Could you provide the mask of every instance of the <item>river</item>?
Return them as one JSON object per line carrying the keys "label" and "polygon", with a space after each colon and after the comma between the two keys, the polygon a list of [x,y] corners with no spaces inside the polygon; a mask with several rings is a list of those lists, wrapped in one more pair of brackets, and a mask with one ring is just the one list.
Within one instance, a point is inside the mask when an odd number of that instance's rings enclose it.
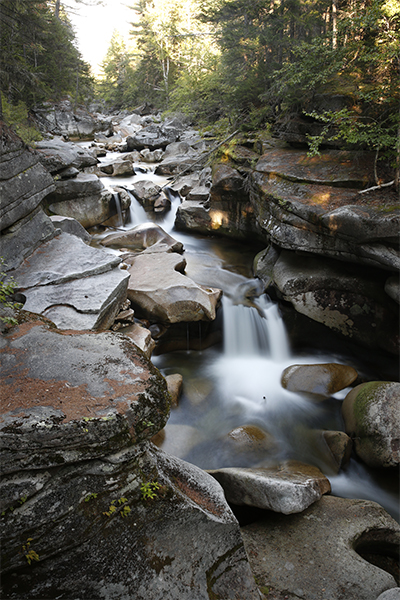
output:
{"label": "river", "polygon": [[[186,349],[152,357],[152,361],[164,375],[179,373],[183,376],[183,393],[178,406],[172,410],[161,448],[204,469],[234,466],[270,465],[282,460],[295,459],[318,466],[330,480],[333,494],[344,497],[368,499],[378,502],[399,521],[398,483],[393,478],[367,468],[353,456],[345,470],[335,473],[330,453],[321,436],[321,430],[344,430],[340,403],[350,389],[343,390],[321,403],[315,403],[302,395],[284,390],[280,382],[283,369],[292,364],[312,364],[332,362],[362,366],[362,361],[357,357],[319,349],[295,352],[291,348],[290,337],[277,305],[264,295],[256,300],[257,307],[245,306],[242,302],[246,289],[257,284],[253,279],[252,264],[255,253],[260,249],[222,238],[198,236],[174,230],[175,213],[180,201],[178,196],[173,197],[171,210],[164,216],[146,212],[132,196],[130,222],[123,229],[151,220],[155,221],[176,239],[184,243],[187,275],[200,284],[223,289],[223,298],[216,322],[222,332],[222,341],[209,347],[192,350],[189,329]],[[262,446],[240,452],[233,442],[235,433],[246,427],[258,427],[270,441],[267,461]],[[104,185],[129,187],[139,179],[150,179],[162,187],[168,183],[167,178],[155,175],[150,165],[137,164],[136,168],[145,168],[148,172],[121,178],[102,177]],[[104,160],[117,159],[117,153],[110,153]]]}

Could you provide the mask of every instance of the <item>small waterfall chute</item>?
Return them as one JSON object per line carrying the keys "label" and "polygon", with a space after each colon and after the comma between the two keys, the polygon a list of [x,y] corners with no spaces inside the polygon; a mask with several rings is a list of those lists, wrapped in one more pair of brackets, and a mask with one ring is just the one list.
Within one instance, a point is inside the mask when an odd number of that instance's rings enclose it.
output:
{"label": "small waterfall chute", "polygon": [[112,195],[114,204],[115,211],[118,216],[118,226],[123,228],[124,222],[122,210],[119,192],[115,191],[112,191]]}

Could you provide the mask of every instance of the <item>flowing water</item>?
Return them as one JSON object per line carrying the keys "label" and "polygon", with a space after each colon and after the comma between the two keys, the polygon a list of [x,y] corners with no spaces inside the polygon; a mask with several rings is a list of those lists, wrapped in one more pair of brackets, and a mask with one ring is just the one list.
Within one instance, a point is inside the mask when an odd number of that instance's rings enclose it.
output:
{"label": "flowing water", "polygon": [[[264,294],[248,303],[248,291],[258,287],[258,282],[252,278],[251,266],[256,250],[231,241],[183,233],[174,230],[175,211],[181,199],[173,195],[171,210],[164,216],[145,212],[132,195],[129,222],[122,228],[127,229],[151,219],[185,245],[186,274],[200,284],[223,289],[223,300],[216,322],[222,321],[223,343],[196,351],[190,349],[190,338],[186,350],[153,356],[152,361],[164,375],[179,373],[183,376],[184,385],[179,407],[172,410],[165,432],[162,449],[206,469],[233,466],[269,465],[287,459],[299,460],[318,466],[330,480],[333,493],[339,496],[375,500],[398,520],[398,490],[389,477],[380,477],[353,458],[346,469],[336,474],[330,453],[321,435],[321,430],[344,430],[341,414],[341,401],[349,390],[344,390],[321,403],[315,403],[303,395],[285,390],[281,385],[282,371],[291,364],[312,364],[330,362],[349,364],[349,358],[316,351],[304,355],[292,353],[288,335],[277,305]],[[167,185],[168,179],[158,176],[146,165],[147,172],[124,178],[101,178],[105,185],[122,185],[127,189],[139,179],[149,179],[161,186]],[[256,427],[264,433],[265,437],[262,444],[252,448],[234,443],[239,431]]]}

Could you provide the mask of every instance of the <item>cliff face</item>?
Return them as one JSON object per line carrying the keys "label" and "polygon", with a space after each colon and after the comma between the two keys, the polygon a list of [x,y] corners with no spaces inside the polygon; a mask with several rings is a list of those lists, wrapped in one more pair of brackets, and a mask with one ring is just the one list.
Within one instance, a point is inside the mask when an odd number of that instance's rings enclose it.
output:
{"label": "cliff face", "polygon": [[26,256],[30,254],[42,243],[54,237],[55,229],[49,218],[45,215],[40,206],[41,202],[47,195],[55,190],[53,179],[39,161],[38,157],[34,151],[27,148],[20,138],[13,133],[4,123],[0,121],[0,185],[1,189],[0,200],[0,253],[9,269],[18,267]]}

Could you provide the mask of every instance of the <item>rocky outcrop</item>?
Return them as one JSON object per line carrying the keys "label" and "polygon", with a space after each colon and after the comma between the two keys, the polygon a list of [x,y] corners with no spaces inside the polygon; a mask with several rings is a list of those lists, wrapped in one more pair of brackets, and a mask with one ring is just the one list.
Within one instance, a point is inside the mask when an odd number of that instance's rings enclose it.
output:
{"label": "rocky outcrop", "polygon": [[211,233],[241,239],[252,238],[253,240],[258,238],[258,227],[254,218],[254,211],[244,187],[245,181],[243,177],[237,170],[226,164],[219,164],[213,172],[211,191],[203,188],[201,195],[193,193],[191,197],[187,197],[178,208],[176,217],[175,226],[180,229],[189,229],[201,233]]}
{"label": "rocky outcrop", "polygon": [[1,185],[0,206],[0,214],[1,232],[31,213],[38,207],[45,196],[54,190],[54,184],[52,179],[40,163],[37,154],[25,146],[21,139],[2,123],[0,123],[1,148],[0,157],[0,179]]}
{"label": "rocky outcrop", "polygon": [[93,113],[82,107],[73,107],[72,103],[68,100],[64,100],[58,104],[44,105],[40,108],[36,108],[34,112],[35,119],[41,129],[54,135],[62,135],[66,137],[89,139],[98,131],[110,130],[112,126],[112,117],[102,115],[98,113]]}
{"label": "rocky outcrop", "polygon": [[318,468],[295,461],[288,461],[275,467],[241,468],[227,468],[209,471],[212,476],[220,483],[224,490],[225,496],[229,502],[235,505],[246,505],[281,513],[290,514],[304,511],[309,506],[320,499],[322,495],[331,491],[330,483]]}
{"label": "rocky outcrop", "polygon": [[126,299],[127,287],[129,277],[128,273],[117,268],[122,259],[89,246],[76,236],[63,233],[44,244],[12,273],[20,291],[26,297],[25,310],[43,315],[50,319],[61,329],[106,329],[112,324],[122,302]]}
{"label": "rocky outcrop", "polygon": [[399,253],[391,244],[395,243],[400,221],[399,207],[369,207],[359,203],[355,188],[366,187],[372,168],[372,157],[349,152],[325,151],[318,157],[309,158],[305,151],[284,149],[271,149],[258,162],[252,175],[252,187],[251,198],[256,212],[258,224],[273,242],[282,248],[333,257],[342,260],[366,264],[389,270],[398,270],[400,263]]}
{"label": "rocky outcrop", "polygon": [[40,163],[37,154],[25,146],[21,139],[16,136],[4,123],[0,122],[0,227],[1,231],[0,244],[0,253],[9,269],[15,268],[43,242],[52,238],[55,234],[55,228],[43,212],[40,205],[44,198],[55,189],[53,179]]}
{"label": "rocky outcrop", "polygon": [[2,338],[1,388],[3,413],[0,422],[4,443],[1,463],[3,470],[1,485],[2,586],[4,597],[14,600],[25,598],[28,590],[30,598],[40,600],[58,595],[91,599],[103,597],[168,598],[179,600],[197,598],[207,600],[218,597],[258,599],[258,594],[249,566],[237,522],[226,503],[221,489],[214,479],[193,466],[168,456],[147,441],[167,421],[170,401],[164,379],[125,336],[113,333],[61,333],[48,324],[27,321]]}
{"label": "rocky outcrop", "polygon": [[354,446],[357,455],[368,465],[374,467],[398,467],[400,460],[400,383],[394,382],[382,382],[378,381],[361,384],[348,393],[342,405],[342,412],[345,424],[346,433],[353,438]]}
{"label": "rocky outcrop", "polygon": [[273,269],[274,282],[282,298],[290,302],[297,311],[324,325],[361,345],[371,348],[378,348],[392,354],[398,353],[399,345],[398,329],[395,325],[398,321],[398,306],[384,291],[386,276],[385,272],[346,266],[337,261],[286,251],[282,251]]}
{"label": "rocky outcrop", "polygon": [[396,566],[400,536],[400,526],[377,503],[360,500],[352,500],[325,496],[301,513],[290,515],[282,515],[266,511],[262,520],[242,528],[242,534],[254,575],[261,589],[267,591],[269,596],[278,600],[296,600],[300,599],[318,600],[322,597],[334,600],[375,600],[383,591],[396,587]]}

